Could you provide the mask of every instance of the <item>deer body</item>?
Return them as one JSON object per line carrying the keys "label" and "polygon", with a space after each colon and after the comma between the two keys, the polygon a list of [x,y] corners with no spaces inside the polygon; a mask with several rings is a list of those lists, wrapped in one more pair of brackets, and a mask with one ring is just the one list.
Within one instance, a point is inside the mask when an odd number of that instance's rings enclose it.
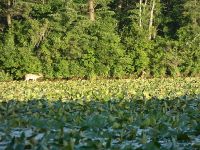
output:
{"label": "deer body", "polygon": [[25,81],[27,81],[31,80],[35,81],[39,78],[44,76],[41,74],[38,75],[34,74],[26,74],[25,77]]}

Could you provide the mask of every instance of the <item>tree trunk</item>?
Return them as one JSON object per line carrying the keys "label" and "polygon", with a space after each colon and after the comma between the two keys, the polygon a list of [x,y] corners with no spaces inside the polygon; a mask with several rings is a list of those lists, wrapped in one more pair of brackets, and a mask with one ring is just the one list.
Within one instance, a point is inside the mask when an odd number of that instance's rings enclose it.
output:
{"label": "tree trunk", "polygon": [[[193,22],[196,26],[197,24],[197,19],[195,15],[194,17]],[[194,0],[194,3],[196,9],[197,4],[197,0]]]}
{"label": "tree trunk", "polygon": [[7,13],[7,25],[10,26],[11,24],[11,14],[9,13]]}
{"label": "tree trunk", "polygon": [[88,5],[89,17],[91,21],[95,21],[95,17],[94,8],[94,0],[88,0]]}
{"label": "tree trunk", "polygon": [[11,5],[11,0],[7,0],[7,3],[8,9]]}
{"label": "tree trunk", "polygon": [[15,5],[16,4],[16,0],[12,0],[12,5]]}
{"label": "tree trunk", "polygon": [[142,0],[140,0],[139,5],[139,26],[142,27]]}
{"label": "tree trunk", "polygon": [[9,11],[11,7],[11,0],[8,0],[7,3],[7,9],[8,11],[6,15],[7,19],[7,25],[10,26],[12,22],[11,21],[11,15]]}
{"label": "tree trunk", "polygon": [[151,11],[150,15],[149,28],[149,40],[153,39],[152,38],[152,30],[153,24],[154,12],[155,4],[155,0],[153,0]]}
{"label": "tree trunk", "polygon": [[145,4],[144,4],[146,8],[147,3],[147,0],[145,0]]}
{"label": "tree trunk", "polygon": [[145,0],[143,8],[142,12],[143,11],[145,13],[146,13],[146,9],[148,1],[149,0]]}
{"label": "tree trunk", "polygon": [[118,8],[121,12],[123,1],[121,0],[119,0],[118,4]]}

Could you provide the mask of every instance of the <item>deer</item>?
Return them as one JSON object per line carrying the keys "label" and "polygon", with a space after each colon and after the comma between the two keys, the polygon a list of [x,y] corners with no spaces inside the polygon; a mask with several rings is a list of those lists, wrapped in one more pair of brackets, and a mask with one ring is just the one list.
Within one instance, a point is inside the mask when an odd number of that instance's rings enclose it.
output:
{"label": "deer", "polygon": [[27,81],[31,80],[35,81],[39,78],[43,77],[43,75],[41,74],[36,75],[38,74],[26,74],[25,77],[25,81]]}

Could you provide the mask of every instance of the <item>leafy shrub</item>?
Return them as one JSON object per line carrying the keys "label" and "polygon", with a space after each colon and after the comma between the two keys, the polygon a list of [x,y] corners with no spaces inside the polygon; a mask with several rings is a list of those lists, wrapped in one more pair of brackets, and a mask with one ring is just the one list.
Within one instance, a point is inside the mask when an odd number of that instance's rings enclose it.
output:
{"label": "leafy shrub", "polygon": [[8,81],[12,80],[12,76],[2,70],[0,72],[0,81]]}

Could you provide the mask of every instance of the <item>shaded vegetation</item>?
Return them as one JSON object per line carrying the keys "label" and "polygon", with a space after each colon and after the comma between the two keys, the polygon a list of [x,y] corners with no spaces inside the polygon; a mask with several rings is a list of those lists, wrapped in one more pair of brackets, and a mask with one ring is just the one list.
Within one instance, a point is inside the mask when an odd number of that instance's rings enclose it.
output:
{"label": "shaded vegetation", "polygon": [[59,100],[55,101],[51,101],[43,99],[39,99],[24,101],[13,100],[5,101],[0,103],[0,148],[11,149],[183,149],[196,149],[200,148],[200,134],[199,130],[200,124],[200,116],[199,112],[200,106],[200,96],[183,96],[172,99],[160,99],[154,98],[148,101],[132,99],[131,101],[126,99],[122,100],[94,101],[89,101],[82,103],[79,101],[63,101]]}

